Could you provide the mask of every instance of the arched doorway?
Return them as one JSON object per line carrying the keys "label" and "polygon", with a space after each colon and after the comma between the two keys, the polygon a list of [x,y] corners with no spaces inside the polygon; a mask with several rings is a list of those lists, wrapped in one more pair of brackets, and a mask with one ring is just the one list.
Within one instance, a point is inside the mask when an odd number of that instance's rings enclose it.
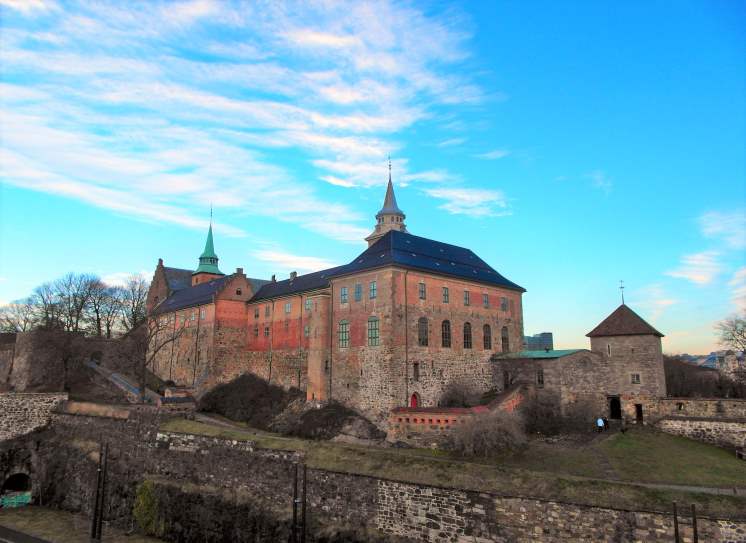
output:
{"label": "arched doorway", "polygon": [[415,408],[417,408],[420,402],[419,401],[419,397],[417,393],[413,393],[411,396],[410,401],[410,407]]}
{"label": "arched doorway", "polygon": [[6,479],[0,490],[0,494],[11,492],[26,492],[31,490],[31,479],[26,473],[15,473]]}
{"label": "arched doorway", "polygon": [[609,397],[609,418],[618,420],[622,418],[621,407],[621,403],[619,397]]}

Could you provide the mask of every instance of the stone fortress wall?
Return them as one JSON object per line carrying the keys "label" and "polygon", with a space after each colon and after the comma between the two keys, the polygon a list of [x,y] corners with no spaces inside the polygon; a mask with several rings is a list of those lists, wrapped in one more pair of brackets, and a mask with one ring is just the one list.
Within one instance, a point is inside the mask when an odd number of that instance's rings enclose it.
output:
{"label": "stone fortress wall", "polygon": [[36,429],[44,426],[49,422],[53,410],[63,401],[67,400],[67,393],[2,393],[0,397],[0,441],[12,439],[31,432]]}

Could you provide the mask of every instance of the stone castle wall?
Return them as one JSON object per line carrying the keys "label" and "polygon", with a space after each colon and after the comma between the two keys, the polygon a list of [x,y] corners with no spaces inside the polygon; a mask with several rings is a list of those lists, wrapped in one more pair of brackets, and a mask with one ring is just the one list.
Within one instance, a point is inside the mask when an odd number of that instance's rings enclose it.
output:
{"label": "stone castle wall", "polygon": [[665,432],[728,448],[746,448],[746,419],[738,420],[726,420],[711,418],[666,417],[656,422],[656,427]]}
{"label": "stone castle wall", "polygon": [[21,436],[47,424],[51,417],[52,410],[61,402],[67,400],[67,393],[0,393],[0,441],[12,439]]}

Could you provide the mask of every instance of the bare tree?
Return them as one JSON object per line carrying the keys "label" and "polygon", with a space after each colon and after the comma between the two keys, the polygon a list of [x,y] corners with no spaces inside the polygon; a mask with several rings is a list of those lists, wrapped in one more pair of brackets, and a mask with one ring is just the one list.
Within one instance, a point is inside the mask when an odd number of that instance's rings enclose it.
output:
{"label": "bare tree", "polygon": [[106,338],[111,338],[114,332],[121,329],[121,313],[123,305],[123,289],[120,287],[108,287],[102,300],[101,309],[101,315]]}
{"label": "bare tree", "polygon": [[35,308],[37,314],[36,318],[39,327],[47,329],[58,329],[62,327],[60,315],[60,311],[61,305],[56,290],[51,282],[46,282],[36,288],[31,297],[32,303]]}
{"label": "bare tree", "polygon": [[146,300],[149,287],[149,283],[140,275],[130,275],[122,289],[122,307],[123,325],[128,330],[132,330],[145,320],[146,314]]}
{"label": "bare tree", "polygon": [[0,331],[5,332],[25,332],[29,331],[35,326],[37,317],[36,308],[31,297],[13,302],[0,308]]}
{"label": "bare tree", "polygon": [[54,282],[52,286],[61,309],[60,314],[65,330],[75,332],[81,331],[86,311],[89,305],[94,288],[101,282],[99,278],[95,276],[87,274],[81,274],[69,273]]}
{"label": "bare tree", "polygon": [[715,326],[718,332],[721,345],[737,351],[746,351],[746,315],[734,315],[720,322]]}

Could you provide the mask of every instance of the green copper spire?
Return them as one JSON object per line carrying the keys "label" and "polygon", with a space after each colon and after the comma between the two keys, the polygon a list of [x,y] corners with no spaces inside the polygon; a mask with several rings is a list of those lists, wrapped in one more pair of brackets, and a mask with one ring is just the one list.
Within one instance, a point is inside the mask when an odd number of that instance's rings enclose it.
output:
{"label": "green copper spire", "polygon": [[211,219],[204,251],[199,258],[199,265],[194,274],[201,273],[206,273],[223,275],[218,266],[218,257],[215,253],[213,241],[212,224],[212,216]]}

